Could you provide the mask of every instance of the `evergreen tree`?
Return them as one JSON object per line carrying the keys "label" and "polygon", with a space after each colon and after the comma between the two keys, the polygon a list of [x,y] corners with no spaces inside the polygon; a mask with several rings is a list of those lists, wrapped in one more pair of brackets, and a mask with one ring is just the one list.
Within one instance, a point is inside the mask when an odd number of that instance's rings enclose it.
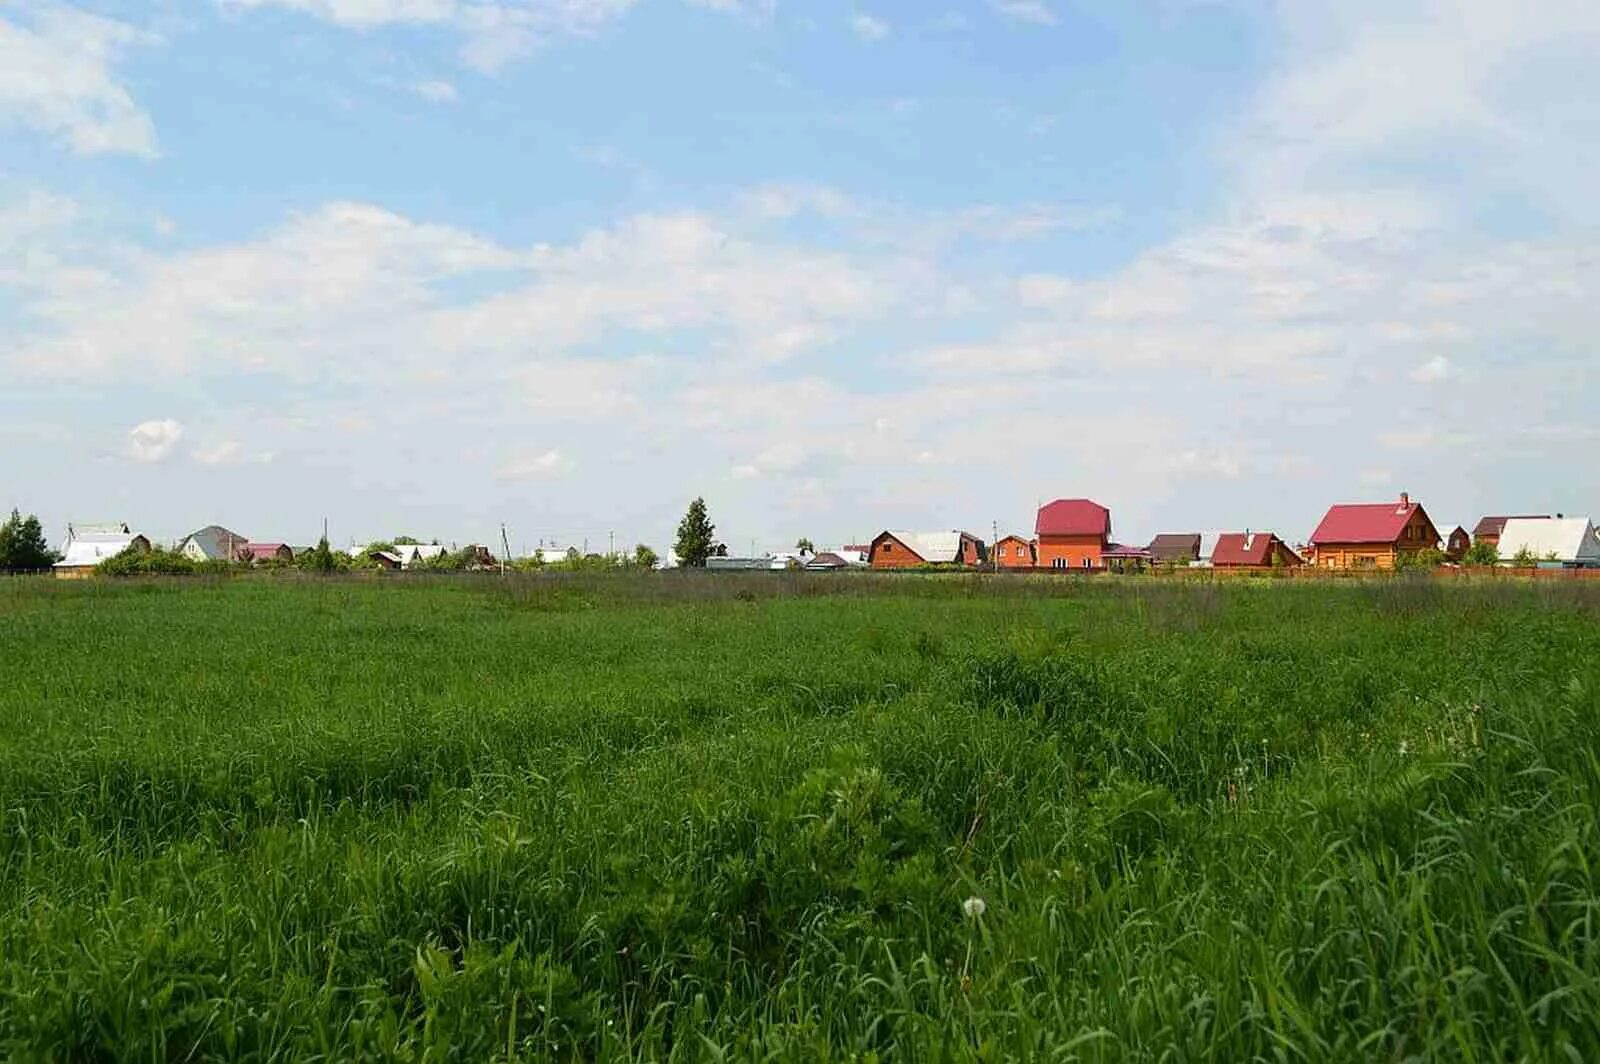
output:
{"label": "evergreen tree", "polygon": [[713,538],[716,527],[710,522],[703,498],[696,498],[690,505],[678,528],[675,550],[681,567],[705,567],[706,559],[713,553]]}
{"label": "evergreen tree", "polygon": [[46,545],[41,524],[36,516],[31,513],[25,520],[15,508],[9,517],[0,527],[0,570],[37,570],[49,568],[60,557]]}

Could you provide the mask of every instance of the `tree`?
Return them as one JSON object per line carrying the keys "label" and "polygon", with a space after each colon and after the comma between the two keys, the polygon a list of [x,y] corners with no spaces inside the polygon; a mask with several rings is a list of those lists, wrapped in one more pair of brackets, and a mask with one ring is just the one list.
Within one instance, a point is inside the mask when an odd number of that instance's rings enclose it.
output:
{"label": "tree", "polygon": [[402,535],[395,538],[392,542],[393,546],[408,545],[421,545],[421,541],[408,535]]}
{"label": "tree", "polygon": [[802,537],[795,543],[795,549],[797,553],[810,555],[814,555],[816,552],[813,542],[807,537]]}
{"label": "tree", "polygon": [[312,550],[304,552],[298,560],[298,565],[302,570],[324,574],[331,574],[339,567],[327,540],[325,536],[320,538],[317,544]]}
{"label": "tree", "polygon": [[41,524],[36,516],[32,514],[23,519],[18,510],[13,509],[9,518],[0,527],[0,570],[37,570],[49,568],[59,557],[45,542]]}
{"label": "tree", "polygon": [[1532,568],[1536,567],[1538,560],[1534,552],[1524,544],[1515,554],[1512,561],[1513,566],[1517,568]]}
{"label": "tree", "polygon": [[633,563],[638,568],[652,570],[658,565],[659,558],[655,551],[645,544],[638,544],[634,550]]}
{"label": "tree", "polygon": [[712,556],[714,548],[713,541],[715,526],[710,522],[704,498],[696,498],[689,506],[678,527],[675,550],[681,567],[705,567],[707,557]]}
{"label": "tree", "polygon": [[1500,559],[1497,545],[1483,540],[1477,540],[1463,555],[1462,562],[1465,566],[1482,567],[1491,567],[1497,565]]}

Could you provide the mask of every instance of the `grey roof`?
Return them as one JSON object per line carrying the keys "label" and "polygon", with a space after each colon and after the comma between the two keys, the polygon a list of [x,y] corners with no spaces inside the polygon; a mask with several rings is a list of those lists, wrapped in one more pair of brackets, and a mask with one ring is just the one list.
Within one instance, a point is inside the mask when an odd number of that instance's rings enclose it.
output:
{"label": "grey roof", "polygon": [[248,541],[246,537],[220,526],[212,525],[193,532],[179,544],[179,551],[192,542],[207,559],[216,560],[237,561],[239,551]]}

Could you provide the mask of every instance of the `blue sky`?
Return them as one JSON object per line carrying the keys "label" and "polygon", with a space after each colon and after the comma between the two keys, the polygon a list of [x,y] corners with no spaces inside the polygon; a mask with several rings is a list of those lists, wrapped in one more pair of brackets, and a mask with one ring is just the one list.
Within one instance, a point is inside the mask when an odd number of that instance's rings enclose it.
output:
{"label": "blue sky", "polygon": [[505,521],[517,542],[667,542],[687,500],[703,494],[730,545],[854,541],[885,527],[1027,529],[1040,499],[1088,494],[1111,507],[1117,536],[1140,543],[1158,531],[1270,528],[1301,539],[1329,502],[1419,496],[1442,527],[1493,512],[1597,510],[1599,209],[1589,180],[1600,153],[1600,11],[1554,0],[1532,17],[1466,0],[1359,0],[1334,6],[1223,0],[802,3],[797,0],[0,0],[0,466],[0,502],[39,512],[56,534],[68,520],[125,519],[163,538],[215,521],[262,539],[308,540],[326,515],[340,543],[397,533],[488,542]]}

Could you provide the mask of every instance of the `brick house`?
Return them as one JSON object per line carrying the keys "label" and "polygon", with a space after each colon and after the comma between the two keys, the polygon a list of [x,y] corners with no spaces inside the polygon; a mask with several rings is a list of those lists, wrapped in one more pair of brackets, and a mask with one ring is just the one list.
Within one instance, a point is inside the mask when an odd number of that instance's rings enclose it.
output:
{"label": "brick house", "polygon": [[1310,538],[1316,553],[1316,564],[1319,569],[1382,570],[1394,568],[1399,557],[1439,546],[1439,533],[1420,504],[1411,501],[1403,492],[1396,503],[1340,504],[1330,508]]}
{"label": "brick house", "polygon": [[1265,570],[1295,567],[1303,564],[1301,557],[1273,533],[1244,532],[1219,534],[1209,562],[1213,568],[1232,570]]}
{"label": "brick house", "polygon": [[1038,566],[1058,569],[1097,570],[1105,567],[1104,556],[1110,545],[1111,523],[1108,509],[1089,499],[1057,499],[1041,507],[1036,517],[1036,562]]}
{"label": "brick house", "polygon": [[871,567],[880,569],[911,568],[929,565],[977,566],[985,560],[984,542],[968,533],[960,531],[920,533],[902,530],[885,530],[872,540],[870,552]]}
{"label": "brick house", "polygon": [[1017,535],[1011,534],[999,539],[993,547],[992,557],[999,568],[1033,568],[1036,564],[1036,552],[1034,542]]}

